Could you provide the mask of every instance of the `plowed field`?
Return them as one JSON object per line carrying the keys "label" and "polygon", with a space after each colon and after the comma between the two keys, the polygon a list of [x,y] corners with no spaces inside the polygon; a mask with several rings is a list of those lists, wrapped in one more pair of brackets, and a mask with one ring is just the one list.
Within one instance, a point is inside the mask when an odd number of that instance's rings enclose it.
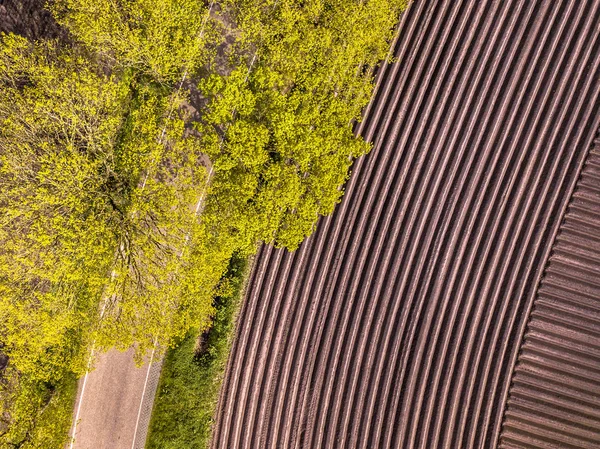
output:
{"label": "plowed field", "polygon": [[588,157],[556,239],[532,309],[512,381],[500,445],[503,449],[523,447],[600,448],[600,135]]}
{"label": "plowed field", "polygon": [[[498,446],[505,410],[513,420],[504,427],[504,444],[557,447],[562,426],[551,423],[555,434],[542,442],[511,437],[520,431],[523,412],[506,406],[528,320],[556,236],[600,122],[600,1],[534,0],[439,1],[415,0],[403,17],[394,51],[398,61],[378,71],[378,90],[356,131],[375,144],[372,153],[356,162],[343,200],[332,217],[321,220],[314,235],[294,254],[264,246],[258,255],[245,299],[221,395],[212,445],[213,449],[316,448],[487,448]],[[573,447],[598,447],[592,430],[600,428],[600,417],[591,407],[585,416],[585,436]],[[600,395],[597,358],[600,348],[592,345],[590,396]],[[600,257],[597,243],[588,259],[597,268]],[[588,300],[598,307],[598,298],[588,291]],[[559,422],[575,418],[564,410]],[[597,196],[588,207],[599,208]],[[569,379],[555,375],[558,383]]]}

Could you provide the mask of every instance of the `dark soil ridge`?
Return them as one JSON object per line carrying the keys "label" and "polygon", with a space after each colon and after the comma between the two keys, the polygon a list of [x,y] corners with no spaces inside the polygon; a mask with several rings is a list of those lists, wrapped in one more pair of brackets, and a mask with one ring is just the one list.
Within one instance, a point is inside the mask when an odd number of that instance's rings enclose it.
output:
{"label": "dark soil ridge", "polygon": [[[404,16],[394,52],[399,61],[380,70],[377,91],[357,131],[375,144],[372,153],[356,162],[343,200],[332,217],[321,220],[315,234],[294,254],[263,246],[256,261],[239,321],[216,418],[212,448],[486,448],[498,445],[506,400],[525,325],[558,228],[600,121],[600,1],[415,1]],[[596,414],[588,413],[587,429],[600,427]],[[581,233],[587,226],[574,220]]]}
{"label": "dark soil ridge", "polygon": [[534,303],[513,377],[500,442],[500,448],[548,448],[557,445],[566,448],[600,448],[600,133],[588,157],[553,246],[552,253]]}

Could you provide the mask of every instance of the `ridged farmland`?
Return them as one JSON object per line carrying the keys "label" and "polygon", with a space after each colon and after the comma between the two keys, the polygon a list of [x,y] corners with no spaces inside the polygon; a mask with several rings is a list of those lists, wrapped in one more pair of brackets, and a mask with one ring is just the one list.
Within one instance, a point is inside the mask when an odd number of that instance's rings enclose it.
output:
{"label": "ridged farmland", "polygon": [[600,136],[589,154],[554,244],[549,262],[536,297],[512,382],[501,440],[501,448],[532,447],[543,447],[554,444],[564,448],[600,447],[600,142]]}
{"label": "ridged farmland", "polygon": [[403,17],[393,51],[398,61],[378,71],[378,88],[357,132],[375,144],[371,154],[356,161],[343,200],[332,217],[321,220],[314,235],[294,253],[263,247],[257,257],[240,317],[221,395],[212,444],[213,449],[296,448],[378,448],[600,447],[598,401],[600,395],[598,266],[600,259],[598,216],[600,191],[596,180],[583,194],[575,184],[588,182],[588,172],[598,173],[598,158],[590,151],[600,120],[600,1],[441,1],[415,0]]}

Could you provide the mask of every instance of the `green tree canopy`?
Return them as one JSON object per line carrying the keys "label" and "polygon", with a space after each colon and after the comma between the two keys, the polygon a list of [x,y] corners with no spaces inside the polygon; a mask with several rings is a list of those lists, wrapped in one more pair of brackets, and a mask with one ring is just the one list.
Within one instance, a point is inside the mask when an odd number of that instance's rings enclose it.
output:
{"label": "green tree canopy", "polygon": [[0,37],[0,260],[0,343],[10,362],[0,385],[0,412],[9,429],[0,440],[12,444],[35,435],[32,429],[55,398],[50,392],[60,387],[64,379],[85,373],[90,348],[127,347],[137,342],[140,353],[153,345],[157,336],[164,345],[193,326],[205,324],[212,311],[212,296],[218,277],[211,285],[186,283],[190,253],[184,251],[199,222],[195,207],[207,180],[198,140],[185,131],[180,97],[160,85],[139,83],[135,78],[108,76],[87,53],[68,48],[58,48],[54,42],[32,43],[13,35]]}
{"label": "green tree canopy", "polygon": [[352,123],[360,118],[361,111],[368,101],[372,88],[372,69],[387,55],[389,42],[404,2],[397,0],[350,1],[346,0],[317,0],[302,2],[287,0],[230,0],[226,4],[240,31],[238,40],[234,46],[232,58],[242,61],[228,77],[213,75],[202,84],[205,93],[212,100],[204,114],[204,123],[198,127],[205,138],[206,150],[215,166],[214,190],[234,191],[236,195],[223,195],[227,204],[216,194],[214,203],[206,206],[219,211],[219,217],[242,236],[245,245],[260,240],[293,249],[311,232],[319,216],[330,214],[343,193],[342,187],[353,159],[369,151],[369,145],[352,134]]}
{"label": "green tree canopy", "polygon": [[208,19],[208,8],[203,0],[132,0],[128,1],[100,0],[55,0],[52,4],[52,8],[59,21],[69,29],[73,35],[112,67],[120,69],[129,68],[153,78],[160,82],[173,83],[180,79],[182,70],[186,68],[194,69],[207,62],[210,55],[206,43],[218,39],[214,26],[215,22]]}
{"label": "green tree canopy", "polygon": [[114,178],[111,168],[122,109],[128,93],[114,80],[93,70],[85,59],[71,53],[61,53],[51,44],[31,44],[21,38],[4,36],[0,56],[0,219],[0,338],[15,367],[47,382],[69,362],[69,368],[82,371],[81,359],[71,359],[74,341],[84,339],[87,334],[112,262],[116,236],[110,229],[122,219],[113,204],[111,184]]}

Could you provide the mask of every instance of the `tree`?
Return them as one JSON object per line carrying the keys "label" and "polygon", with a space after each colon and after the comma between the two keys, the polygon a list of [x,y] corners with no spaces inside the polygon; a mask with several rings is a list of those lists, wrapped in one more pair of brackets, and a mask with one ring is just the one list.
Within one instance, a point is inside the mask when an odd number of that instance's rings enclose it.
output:
{"label": "tree", "polygon": [[0,249],[0,341],[9,360],[0,389],[0,410],[4,423],[0,440],[2,446],[35,447],[46,439],[50,448],[56,442],[51,435],[65,437],[63,426],[47,418],[62,416],[65,395],[61,393],[68,378],[85,370],[99,303],[113,257],[116,236],[113,230],[120,217],[109,188],[115,177],[112,170],[113,150],[122,118],[121,111],[129,96],[124,86],[97,70],[83,55],[58,49],[54,43],[31,44],[18,36],[1,36],[0,48]]}
{"label": "tree", "polygon": [[[158,342],[164,346],[170,344],[174,337],[185,334],[191,325],[205,326],[212,311],[212,298],[216,280],[209,286],[205,281],[198,283],[190,282],[188,273],[190,269],[190,248],[196,244],[195,235],[200,224],[198,212],[200,199],[204,194],[207,184],[206,163],[197,138],[186,132],[177,99],[166,97],[162,106],[156,106],[162,101],[146,86],[140,103],[129,116],[122,132],[119,154],[128,155],[125,161],[141,160],[137,163],[126,162],[119,170],[122,174],[131,171],[132,182],[127,190],[127,198],[124,205],[111,278],[104,293],[103,313],[96,342],[98,347],[109,348],[113,346],[126,348],[136,342],[140,355]],[[173,118],[165,117],[172,101],[177,112]]]}
{"label": "tree", "polygon": [[126,78],[116,81],[70,50],[60,50],[50,43],[34,45],[14,36],[4,36],[1,49],[0,142],[0,208],[2,212],[0,236],[0,339],[13,367],[43,383],[60,378],[66,372],[82,373],[86,369],[88,349],[94,344],[99,348],[138,346],[140,353],[152,346],[157,337],[164,345],[193,326],[208,321],[214,289],[219,277],[195,285],[187,281],[190,252],[200,222],[196,206],[206,186],[206,173],[198,140],[185,130],[179,99],[168,94],[168,89]]}
{"label": "tree", "polygon": [[235,230],[246,245],[259,240],[294,249],[311,233],[319,216],[330,214],[342,195],[342,187],[353,159],[369,151],[369,145],[352,134],[352,123],[360,119],[361,111],[368,101],[372,88],[372,70],[386,55],[394,27],[405,2],[397,0],[350,1],[344,0],[315,0],[304,2],[289,0],[229,0],[226,11],[237,21],[240,35],[231,58],[239,60],[238,67],[228,76],[213,75],[201,85],[210,102],[198,127],[215,168],[213,209],[210,201],[206,207]]}
{"label": "tree", "polygon": [[[122,120],[121,110],[128,94],[114,80],[95,71],[83,58],[71,53],[60,53],[53,44],[33,45],[16,36],[3,36],[0,57],[0,207],[2,211],[0,231],[0,336],[12,365],[46,382],[63,369],[68,354],[79,344],[87,346],[86,335],[93,321],[91,312],[97,309],[103,286],[112,261],[115,235],[110,229],[120,218],[109,187],[114,178],[111,167],[117,130]],[[82,371],[82,360],[68,361],[68,369]]]}
{"label": "tree", "polygon": [[214,21],[209,20],[208,9],[203,0],[133,0],[129,1],[117,0],[55,0],[52,4],[52,9],[59,22],[68,28],[75,37],[81,41],[114,69],[120,70],[130,69],[137,73],[144,74],[161,83],[173,83],[179,80],[184,69],[194,70],[206,62],[210,56],[208,43],[217,39]]}

